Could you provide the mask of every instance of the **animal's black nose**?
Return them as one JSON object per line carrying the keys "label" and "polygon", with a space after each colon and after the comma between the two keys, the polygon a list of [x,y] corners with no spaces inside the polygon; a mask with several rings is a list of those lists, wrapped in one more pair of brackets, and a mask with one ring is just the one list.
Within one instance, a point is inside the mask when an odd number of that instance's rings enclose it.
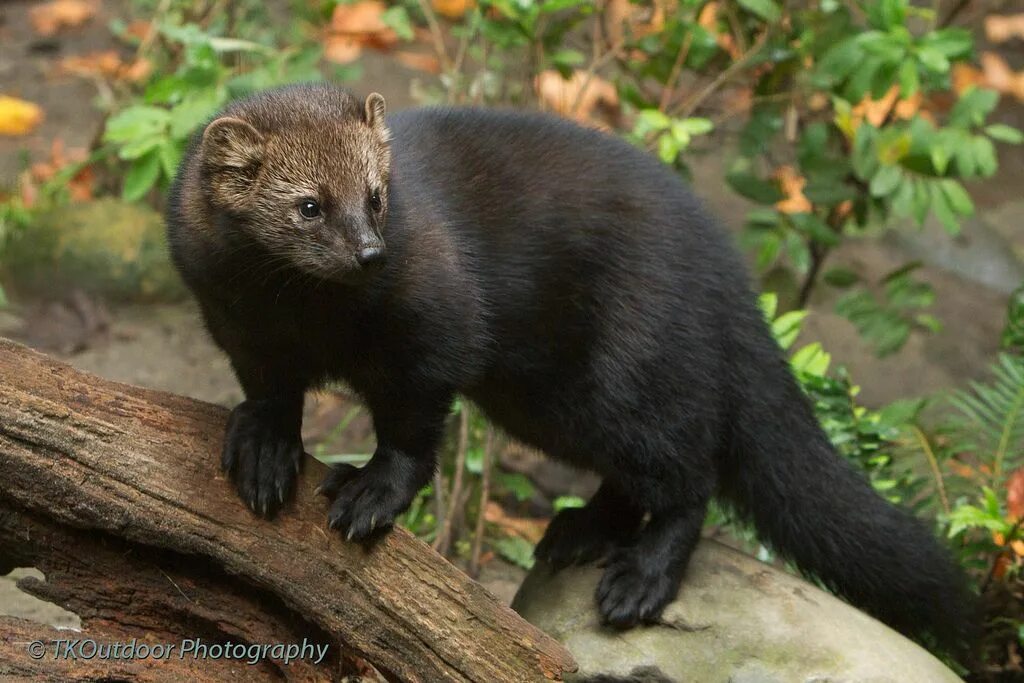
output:
{"label": "animal's black nose", "polygon": [[383,246],[371,246],[361,248],[357,253],[357,260],[359,264],[364,266],[383,259],[385,252]]}

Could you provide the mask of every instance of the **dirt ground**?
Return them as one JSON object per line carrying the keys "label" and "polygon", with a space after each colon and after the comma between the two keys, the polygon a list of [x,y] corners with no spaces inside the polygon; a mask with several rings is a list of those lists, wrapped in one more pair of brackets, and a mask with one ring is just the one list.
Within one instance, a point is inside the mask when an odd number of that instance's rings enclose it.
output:
{"label": "dirt ground", "polygon": [[[1024,280],[1024,197],[1024,148],[1000,148],[1001,170],[997,177],[971,188],[980,210],[959,238],[951,239],[935,224],[882,242],[865,240],[847,244],[831,257],[828,266],[844,265],[868,277],[877,277],[911,258],[924,261],[923,275],[938,291],[935,313],[947,329],[940,335],[915,334],[900,353],[879,361],[846,320],[831,312],[838,293],[822,289],[812,300],[803,339],[822,341],[836,363],[846,365],[863,389],[862,398],[870,405],[947,389],[982,376],[996,349],[1008,292]],[[0,313],[0,335],[17,338],[63,357],[77,367],[116,380],[166,390],[231,407],[242,396],[225,357],[211,343],[192,304],[109,307],[95,301],[99,314],[84,317],[68,292],[55,292],[53,301],[15,301],[12,309]],[[120,13],[121,2],[106,0],[95,20],[52,39],[38,39],[28,27],[27,12],[34,3],[17,1],[0,4],[0,92],[39,103],[46,111],[46,122],[28,138],[0,138],[0,187],[11,184],[27,158],[44,159],[52,139],[60,136],[68,147],[87,146],[103,125],[100,114],[89,105],[98,95],[94,83],[55,73],[54,64],[57,57],[113,47],[106,24]],[[739,228],[748,206],[724,185],[722,141],[716,139],[703,154],[699,149],[692,160],[696,190],[726,227]],[[409,84],[418,76],[380,55],[368,54],[356,91],[382,91],[393,109],[413,105]],[[0,614],[19,614],[62,625],[75,621],[57,607],[41,606],[14,589],[11,577],[0,578]],[[322,438],[352,406],[342,397],[326,395],[311,399],[307,408],[306,438]],[[370,426],[364,415],[324,448],[329,452],[364,452],[373,446]],[[522,572],[497,561],[484,581],[493,592],[510,601]],[[1005,102],[997,118],[1024,128],[1024,106]],[[557,475],[573,482],[572,473]],[[1010,62],[1021,61],[1016,52]]]}

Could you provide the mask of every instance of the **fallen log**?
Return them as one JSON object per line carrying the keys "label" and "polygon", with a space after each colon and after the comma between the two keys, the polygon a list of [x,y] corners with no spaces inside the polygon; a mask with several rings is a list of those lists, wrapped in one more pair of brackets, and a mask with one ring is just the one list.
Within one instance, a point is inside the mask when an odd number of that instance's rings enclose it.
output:
{"label": "fallen log", "polygon": [[[553,639],[535,629],[414,536],[398,528],[369,551],[345,542],[327,528],[324,502],[312,493],[325,471],[320,463],[308,462],[295,501],[273,522],[256,518],[241,504],[217,466],[226,410],[183,397],[103,380],[5,340],[0,340],[0,573],[17,566],[38,566],[47,581],[22,581],[22,588],[80,614],[85,636],[167,642],[198,638],[256,644],[311,642],[330,644],[330,655],[321,663],[263,661],[258,665],[265,674],[304,680],[336,678],[367,661],[388,679],[415,681],[502,681],[557,680],[575,667],[571,655]],[[7,637],[0,650],[0,673],[26,674],[31,666]],[[96,677],[96,661],[89,662],[90,672],[67,665],[57,673],[51,658],[38,659],[36,671],[51,678]],[[0,631],[28,634],[26,624],[7,619]],[[159,664],[144,670],[146,680],[161,680]]]}

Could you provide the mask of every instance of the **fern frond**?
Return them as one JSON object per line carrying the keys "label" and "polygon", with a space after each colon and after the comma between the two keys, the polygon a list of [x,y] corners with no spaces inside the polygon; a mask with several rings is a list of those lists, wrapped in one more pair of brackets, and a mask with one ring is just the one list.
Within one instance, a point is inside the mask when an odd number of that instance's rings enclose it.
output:
{"label": "fern frond", "polygon": [[991,369],[994,378],[988,383],[970,383],[971,391],[957,391],[950,399],[951,404],[961,413],[964,420],[959,431],[961,440],[958,449],[973,450],[977,456],[991,464],[994,480],[999,483],[1004,473],[1017,467],[1024,458],[1024,358],[1008,354],[1001,354]]}

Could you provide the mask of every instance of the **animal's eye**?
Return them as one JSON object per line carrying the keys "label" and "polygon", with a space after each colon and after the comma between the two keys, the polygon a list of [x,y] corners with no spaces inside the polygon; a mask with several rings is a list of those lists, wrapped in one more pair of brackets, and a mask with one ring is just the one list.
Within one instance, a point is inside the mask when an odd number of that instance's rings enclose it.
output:
{"label": "animal's eye", "polygon": [[299,212],[304,218],[311,219],[318,217],[321,213],[321,209],[318,203],[312,200],[303,200],[299,205]]}
{"label": "animal's eye", "polygon": [[369,202],[371,209],[375,212],[380,212],[383,206],[381,198],[378,190],[373,190],[370,197]]}

